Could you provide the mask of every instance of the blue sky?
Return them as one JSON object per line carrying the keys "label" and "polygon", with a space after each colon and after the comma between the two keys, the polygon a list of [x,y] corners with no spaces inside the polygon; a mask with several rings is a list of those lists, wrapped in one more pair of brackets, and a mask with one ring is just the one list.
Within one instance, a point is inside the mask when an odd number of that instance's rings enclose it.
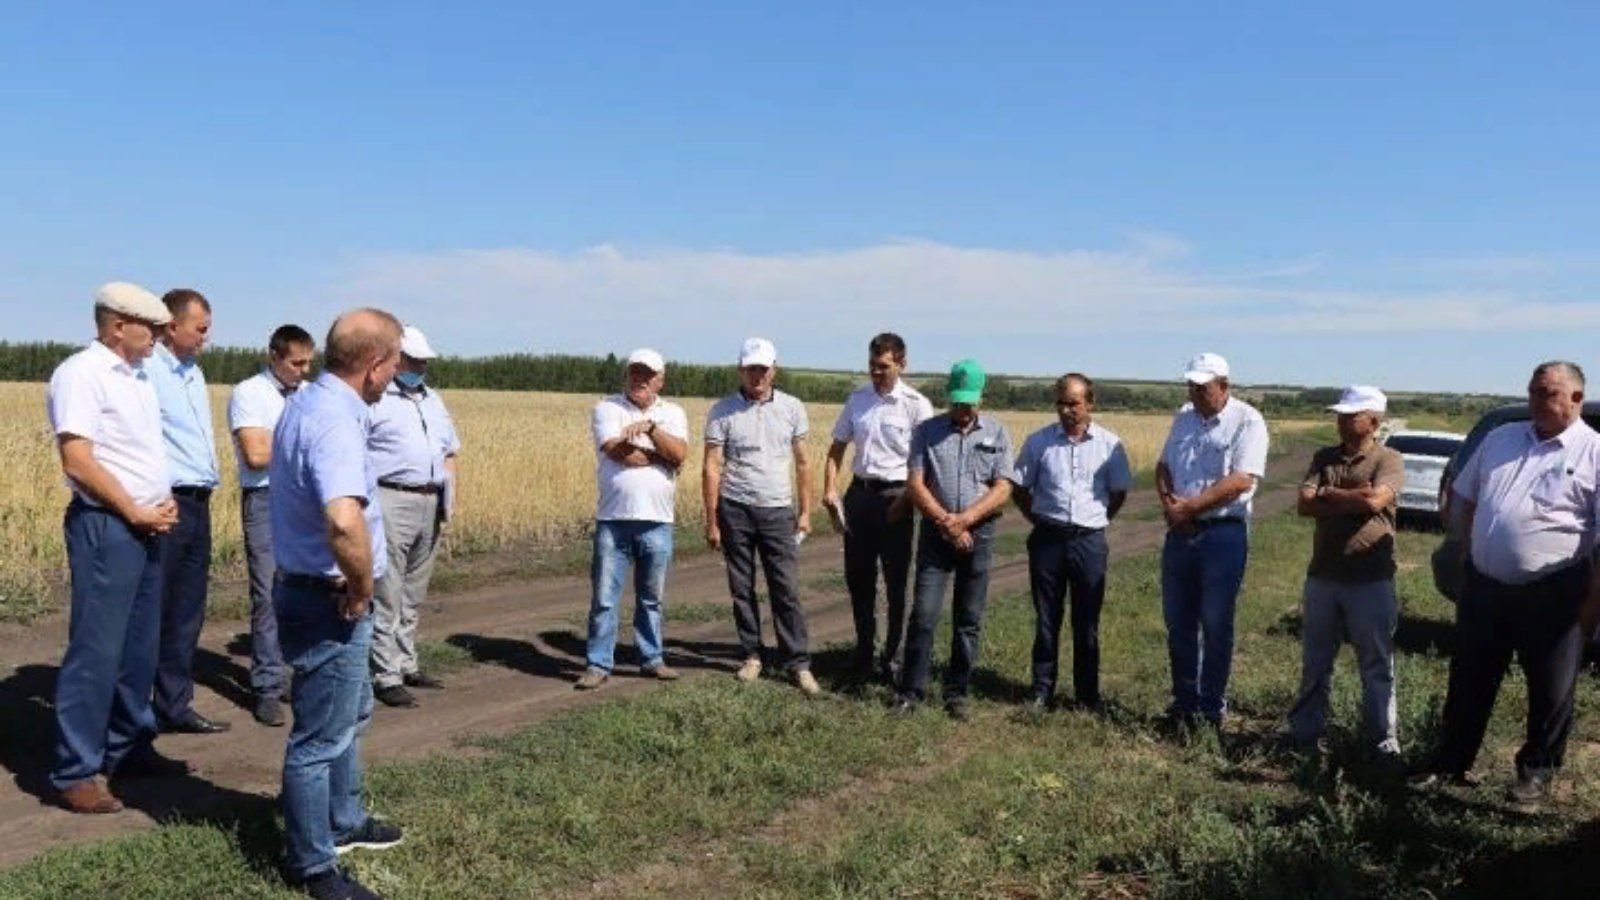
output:
{"label": "blue sky", "polygon": [[1600,5],[1589,3],[1038,3],[478,3],[16,4],[0,36],[0,296],[7,340],[87,338],[90,293],[106,279],[200,287],[216,303],[219,342],[251,345],[289,319],[320,332],[340,308],[376,303],[423,327],[444,352],[606,352],[653,344],[671,360],[730,361],[744,335],[766,335],[791,365],[860,366],[868,337],[885,328],[905,334],[918,370],[974,355],[998,372],[1166,378],[1199,349],[1228,354],[1239,380],[1518,392],[1539,359],[1561,356],[1600,366],[1600,125],[1593,113],[1600,76]]}

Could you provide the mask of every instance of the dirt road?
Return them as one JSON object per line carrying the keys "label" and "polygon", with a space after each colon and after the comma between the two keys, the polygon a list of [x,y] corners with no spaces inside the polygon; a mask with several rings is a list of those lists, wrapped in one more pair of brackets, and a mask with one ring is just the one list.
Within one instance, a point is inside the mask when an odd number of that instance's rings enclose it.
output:
{"label": "dirt road", "polygon": [[[157,744],[164,753],[196,765],[194,776],[145,783],[121,793],[129,809],[113,816],[77,817],[54,806],[46,779],[53,737],[51,702],[56,669],[65,640],[65,621],[58,616],[32,627],[0,632],[0,724],[0,764],[11,777],[0,786],[0,867],[11,866],[55,847],[123,834],[177,816],[226,819],[239,810],[273,802],[278,790],[286,729],[258,727],[248,714],[248,658],[228,652],[241,621],[210,622],[203,634],[198,662],[196,708],[207,716],[231,720],[234,730],[220,736],[164,736]],[[584,623],[590,593],[586,577],[564,576],[487,587],[432,599],[420,622],[423,640],[445,640],[468,651],[476,664],[451,674],[447,691],[422,693],[423,706],[409,711],[379,708],[363,748],[367,761],[414,758],[456,746],[457,737],[508,731],[582,703],[604,702],[643,690],[673,689],[635,677],[627,666],[630,648],[619,648],[618,674],[600,691],[579,695],[571,685],[584,666]],[[827,535],[807,542],[801,552],[803,595],[814,647],[853,639],[853,625],[842,577],[842,552],[838,540]],[[736,668],[738,653],[730,615],[699,624],[668,623],[667,660],[690,677],[720,676]],[[702,555],[681,560],[668,578],[669,605],[726,603],[726,580],[720,556]],[[1153,551],[1164,535],[1151,491],[1137,491],[1110,533],[1113,558]],[[1293,503],[1292,483],[1303,470],[1308,452],[1299,450],[1273,459],[1269,480],[1256,499],[1258,517],[1283,510]],[[998,559],[990,590],[1003,594],[1027,588],[1026,556],[1015,551]],[[1003,521],[1003,532],[1020,533],[1025,524],[1013,510]]]}

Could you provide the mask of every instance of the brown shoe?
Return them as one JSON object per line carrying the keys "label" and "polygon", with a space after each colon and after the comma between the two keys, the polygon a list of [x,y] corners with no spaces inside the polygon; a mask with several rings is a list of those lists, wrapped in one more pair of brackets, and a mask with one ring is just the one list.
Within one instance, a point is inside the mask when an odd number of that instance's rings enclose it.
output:
{"label": "brown shoe", "polygon": [[609,673],[605,670],[590,666],[575,683],[574,688],[580,691],[586,691],[598,689],[609,679]]}
{"label": "brown shoe", "polygon": [[65,808],[74,813],[83,814],[105,814],[119,812],[125,807],[98,778],[92,778],[73,785],[61,791],[60,798]]}
{"label": "brown shoe", "polygon": [[663,663],[641,669],[644,677],[651,678],[662,681],[677,681],[680,677],[680,673]]}

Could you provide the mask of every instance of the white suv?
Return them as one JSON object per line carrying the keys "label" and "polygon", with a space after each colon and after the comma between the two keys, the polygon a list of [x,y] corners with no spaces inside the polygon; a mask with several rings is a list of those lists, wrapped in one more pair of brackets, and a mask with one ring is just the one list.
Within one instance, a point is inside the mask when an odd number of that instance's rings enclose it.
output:
{"label": "white suv", "polygon": [[1464,434],[1430,431],[1401,431],[1389,435],[1384,444],[1400,453],[1404,459],[1405,483],[1396,502],[1400,515],[1421,518],[1437,524],[1440,512],[1439,502],[1441,478],[1448,463],[1466,439]]}

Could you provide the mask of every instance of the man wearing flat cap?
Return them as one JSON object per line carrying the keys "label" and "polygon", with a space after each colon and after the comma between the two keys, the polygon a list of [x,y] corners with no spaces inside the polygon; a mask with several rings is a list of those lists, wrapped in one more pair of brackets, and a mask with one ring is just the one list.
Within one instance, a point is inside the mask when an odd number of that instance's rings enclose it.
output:
{"label": "man wearing flat cap", "polygon": [[71,603],[68,643],[57,679],[54,709],[58,731],[50,779],[64,806],[76,813],[113,813],[122,808],[105,780],[187,773],[187,765],[157,755],[151,744],[158,730],[150,699],[155,674],[160,623],[161,577],[159,538],[177,524],[177,509],[172,499],[159,403],[144,366],[160,332],[172,319],[168,309],[145,288],[115,281],[96,291],[94,309],[97,337],[88,347],[65,360],[52,375],[45,401],[66,481],[72,492],[64,527],[70,577]]}
{"label": "man wearing flat cap", "polygon": [[635,589],[634,640],[643,675],[666,682],[679,677],[664,661],[662,641],[662,601],[666,574],[672,560],[677,473],[687,455],[688,424],[682,408],[659,397],[665,382],[665,363],[658,352],[643,347],[627,357],[624,391],[604,398],[593,408],[591,427],[597,458],[596,476],[599,490],[591,571],[592,593],[587,635],[587,669],[574,686],[587,691],[603,685],[613,670],[619,604],[630,568]]}
{"label": "man wearing flat cap", "polygon": [[1362,684],[1362,709],[1368,752],[1377,760],[1393,763],[1399,759],[1394,669],[1394,638],[1398,613],[1394,576],[1396,498],[1405,481],[1402,454],[1377,442],[1376,436],[1386,411],[1386,396],[1375,387],[1356,385],[1345,389],[1338,403],[1329,408],[1336,414],[1340,443],[1317,450],[1299,490],[1298,513],[1315,519],[1313,547],[1302,599],[1302,676],[1299,696],[1289,715],[1290,735],[1297,747],[1310,748],[1321,738],[1326,725],[1335,659],[1341,643],[1348,641],[1355,651]]}
{"label": "man wearing flat cap", "polygon": [[1170,656],[1173,702],[1168,714],[1182,726],[1203,722],[1220,729],[1226,706],[1225,695],[1230,674],[1236,604],[1245,569],[1253,494],[1264,474],[1268,447],[1268,431],[1259,411],[1231,395],[1228,362],[1216,353],[1201,353],[1190,360],[1182,374],[1190,400],[1176,415],[1156,469],[1157,490],[1168,529],[1162,555],[1162,593]]}
{"label": "man wearing flat cap", "polygon": [[712,406],[706,425],[702,485],[707,543],[724,553],[736,627],[744,660],[736,676],[743,683],[755,682],[763,670],[760,616],[755,590],[757,556],[765,571],[781,666],[806,696],[820,695],[820,687],[810,669],[809,638],[799,594],[798,545],[810,531],[811,477],[807,439],[809,424],[805,404],[773,386],[777,373],[776,348],[765,338],[750,338],[743,343],[738,359],[740,389]]}
{"label": "man wearing flat cap", "polygon": [[399,366],[372,413],[367,450],[379,485],[388,560],[387,572],[377,585],[374,605],[372,651],[373,685],[376,699],[389,707],[408,708],[419,704],[408,688],[439,689],[444,686],[437,677],[420,670],[416,643],[419,615],[426,596],[443,524],[453,516],[458,456],[461,446],[453,421],[437,392],[425,383],[429,362],[437,356],[423,332],[412,324],[403,329]]}

